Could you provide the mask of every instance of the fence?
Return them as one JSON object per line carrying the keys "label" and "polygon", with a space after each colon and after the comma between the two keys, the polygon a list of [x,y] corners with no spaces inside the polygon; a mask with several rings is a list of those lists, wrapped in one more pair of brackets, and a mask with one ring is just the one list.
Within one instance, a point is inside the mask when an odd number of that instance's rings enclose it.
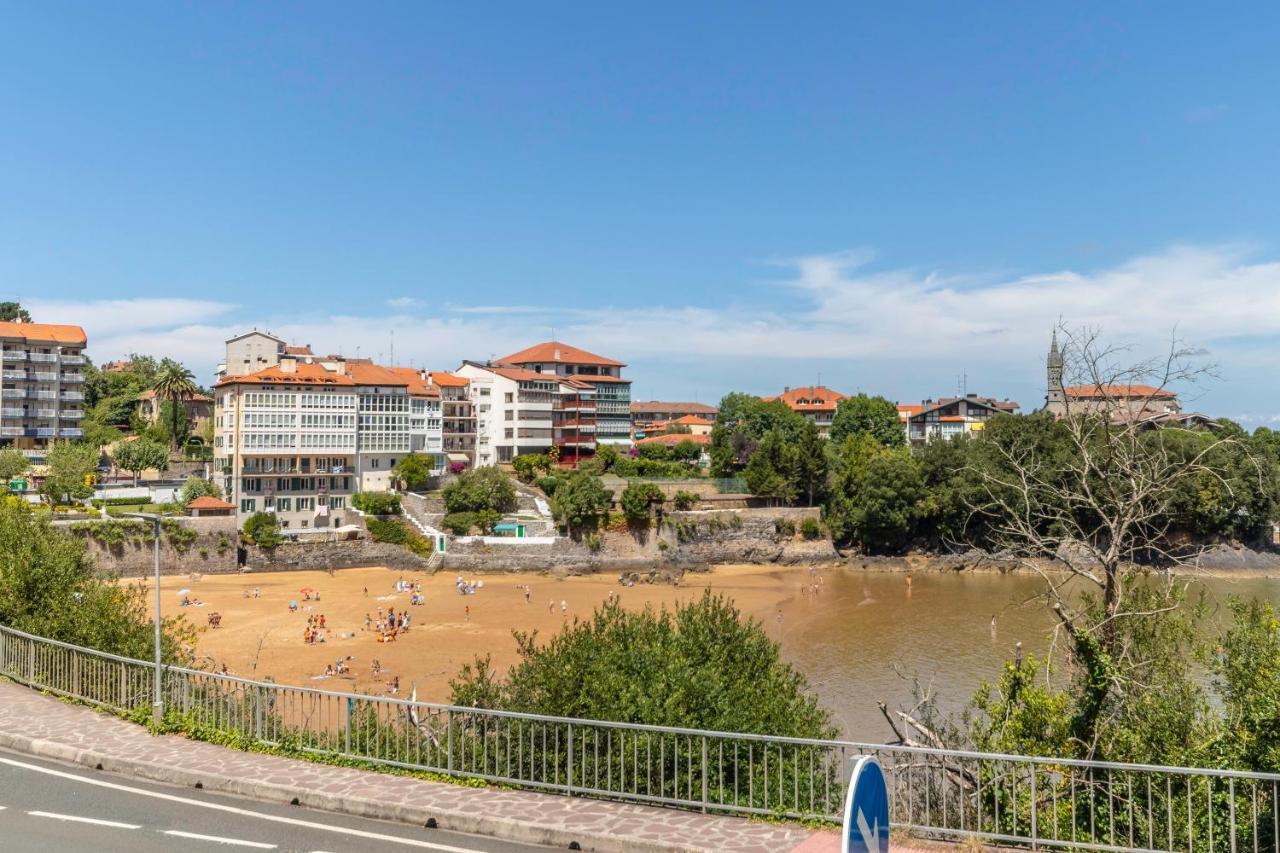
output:
{"label": "fence", "polygon": [[[425,770],[566,794],[727,813],[839,820],[853,757],[869,753],[879,757],[890,785],[893,825],[923,836],[978,839],[1059,849],[1173,851],[1280,851],[1280,775],[1084,761],[739,734],[572,719],[469,708],[279,685],[177,667],[164,667],[162,685],[166,707],[186,715],[188,722],[295,749],[337,754],[382,765]],[[0,674],[27,685],[125,713],[152,705],[152,665],[0,628]]]}

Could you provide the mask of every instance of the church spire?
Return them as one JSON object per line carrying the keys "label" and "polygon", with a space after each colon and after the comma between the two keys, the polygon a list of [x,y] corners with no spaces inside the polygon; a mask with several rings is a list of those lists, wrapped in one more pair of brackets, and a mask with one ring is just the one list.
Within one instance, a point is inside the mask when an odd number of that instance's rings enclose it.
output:
{"label": "church spire", "polygon": [[1056,329],[1053,330],[1051,344],[1047,359],[1047,373],[1046,408],[1060,418],[1065,413],[1065,390],[1063,386],[1063,372],[1064,360],[1058,345],[1056,334]]}

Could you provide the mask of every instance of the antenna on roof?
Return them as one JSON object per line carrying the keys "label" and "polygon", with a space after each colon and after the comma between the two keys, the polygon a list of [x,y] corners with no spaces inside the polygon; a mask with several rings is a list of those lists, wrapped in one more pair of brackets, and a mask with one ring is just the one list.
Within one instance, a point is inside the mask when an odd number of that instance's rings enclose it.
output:
{"label": "antenna on roof", "polygon": [[394,329],[390,329],[390,365],[395,367],[394,342]]}

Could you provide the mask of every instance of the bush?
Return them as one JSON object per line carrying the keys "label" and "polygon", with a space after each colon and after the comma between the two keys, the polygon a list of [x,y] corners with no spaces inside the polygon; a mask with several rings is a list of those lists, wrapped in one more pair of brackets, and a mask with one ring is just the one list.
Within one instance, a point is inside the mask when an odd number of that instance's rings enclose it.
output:
{"label": "bush", "polygon": [[603,484],[600,478],[582,470],[571,472],[557,487],[551,504],[556,520],[572,533],[597,527],[602,517],[607,514],[612,502],[612,494]]}
{"label": "bush", "polygon": [[150,502],[147,498],[129,497],[115,497],[103,499],[95,498],[90,501],[91,505],[97,508],[101,508],[104,504],[109,507],[120,506],[141,507],[146,505]]}
{"label": "bush", "polygon": [[604,543],[603,536],[599,533],[592,533],[585,535],[583,542],[591,553],[598,553],[603,549]]}
{"label": "bush", "polygon": [[273,548],[283,543],[286,539],[280,532],[278,521],[274,513],[257,512],[248,518],[243,525],[242,532],[246,542],[265,548]]}
{"label": "bush", "polygon": [[796,532],[796,526],[793,520],[786,518],[776,518],[774,522],[775,531],[778,536],[789,537],[793,537]]}
{"label": "bush", "polygon": [[681,511],[686,511],[692,509],[699,501],[698,495],[685,490],[678,490],[672,499],[676,510]]}
{"label": "bush", "polygon": [[200,497],[205,496],[222,499],[222,491],[216,483],[199,477],[192,476],[187,478],[180,492],[179,502],[184,509],[192,501]]}
{"label": "bush", "polygon": [[407,528],[397,520],[385,520],[374,517],[366,518],[366,526],[373,541],[401,545],[407,544],[409,538]]}
{"label": "bush", "polygon": [[447,511],[451,513],[490,510],[500,513],[510,512],[516,508],[517,495],[515,487],[510,478],[496,467],[491,466],[464,473],[444,487],[442,495]]}
{"label": "bush", "polygon": [[822,530],[821,525],[817,519],[811,517],[807,517],[802,520],[800,527],[800,531],[803,537],[810,540],[819,538],[822,534]]}
{"label": "bush", "polygon": [[454,535],[460,536],[469,535],[476,522],[475,514],[471,512],[458,512],[447,514],[440,523],[443,529]]}
{"label": "bush", "polygon": [[515,457],[512,461],[512,466],[520,482],[531,483],[538,477],[539,473],[548,474],[552,471],[551,461],[546,454],[526,454]]}
{"label": "bush", "polygon": [[370,515],[399,515],[402,511],[401,504],[399,496],[388,492],[358,492],[352,496],[352,506]]}
{"label": "bush", "polygon": [[411,491],[420,491],[429,487],[432,475],[435,468],[435,458],[429,455],[420,453],[411,453],[396,464],[393,469],[393,474],[402,483],[404,488]]}
{"label": "bush", "polygon": [[554,493],[560,482],[560,478],[554,475],[550,475],[538,478],[535,484],[546,496],[551,497]]}
{"label": "bush", "polygon": [[630,522],[647,521],[650,517],[653,504],[664,500],[664,494],[659,487],[651,483],[631,483],[625,487],[620,497],[619,503],[625,518]]}

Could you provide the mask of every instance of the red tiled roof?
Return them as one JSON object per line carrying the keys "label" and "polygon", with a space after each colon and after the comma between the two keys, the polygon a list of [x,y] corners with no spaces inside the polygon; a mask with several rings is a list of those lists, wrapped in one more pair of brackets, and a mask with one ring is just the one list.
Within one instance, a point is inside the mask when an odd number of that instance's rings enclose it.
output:
{"label": "red tiled roof", "polygon": [[413,368],[403,367],[387,368],[385,369],[404,379],[407,383],[410,395],[424,397],[440,397],[439,388],[433,384],[429,384],[422,376],[422,372]]}
{"label": "red tiled roof", "polygon": [[47,341],[63,344],[77,344],[82,345],[87,342],[87,337],[82,327],[75,325],[65,325],[0,321],[0,338],[20,338],[25,340],[42,342]]}
{"label": "red tiled roof", "polygon": [[463,377],[447,372],[442,372],[430,371],[429,374],[436,385],[456,387],[465,387],[470,384],[469,380]]}
{"label": "red tiled roof", "polygon": [[545,374],[526,369],[515,367],[492,366],[484,368],[502,377],[516,381],[534,381],[557,382],[561,378],[553,374]]}
{"label": "red tiled roof", "polygon": [[218,387],[236,384],[288,385],[330,385],[353,386],[357,384],[352,377],[325,369],[322,365],[311,363],[298,363],[293,372],[285,372],[277,365],[250,374],[226,377],[217,383]]}
{"label": "red tiled roof", "polygon": [[644,438],[637,441],[636,444],[660,444],[668,446],[673,446],[684,441],[690,441],[696,444],[703,445],[709,444],[711,439],[709,435],[699,435],[687,433],[676,433],[674,434],[665,434]]}
{"label": "red tiled roof", "polygon": [[313,356],[314,354],[309,345],[294,346],[290,345],[285,345],[283,349],[284,354],[291,355],[300,355]]}
{"label": "red tiled roof", "polygon": [[618,377],[586,374],[575,374],[567,378],[588,383],[624,383],[629,384],[632,380]]}
{"label": "red tiled roof", "polygon": [[685,415],[671,422],[677,424],[695,426],[714,426],[714,422],[694,415]]}
{"label": "red tiled roof", "polygon": [[807,386],[809,387],[792,388],[775,397],[763,398],[767,401],[779,400],[795,411],[821,411],[834,410],[840,400],[846,396],[824,386]]}
{"label": "red tiled roof", "polygon": [[206,495],[194,499],[187,505],[188,509],[234,509],[235,505],[219,499]]}
{"label": "red tiled roof", "polygon": [[1064,391],[1067,396],[1081,398],[1141,399],[1145,398],[1172,399],[1176,397],[1175,392],[1142,384],[1097,384],[1095,385],[1079,385],[1066,387]]}
{"label": "red tiled roof", "polygon": [[598,355],[564,343],[553,341],[540,343],[500,359],[496,359],[494,363],[515,365],[537,363],[585,364],[603,366],[624,367],[624,363]]}
{"label": "red tiled roof", "polygon": [[416,376],[416,372],[409,368],[390,368],[368,362],[362,362],[348,361],[346,365],[347,374],[358,384],[365,385],[390,386],[407,386],[411,380],[400,371],[407,371],[410,376]]}

